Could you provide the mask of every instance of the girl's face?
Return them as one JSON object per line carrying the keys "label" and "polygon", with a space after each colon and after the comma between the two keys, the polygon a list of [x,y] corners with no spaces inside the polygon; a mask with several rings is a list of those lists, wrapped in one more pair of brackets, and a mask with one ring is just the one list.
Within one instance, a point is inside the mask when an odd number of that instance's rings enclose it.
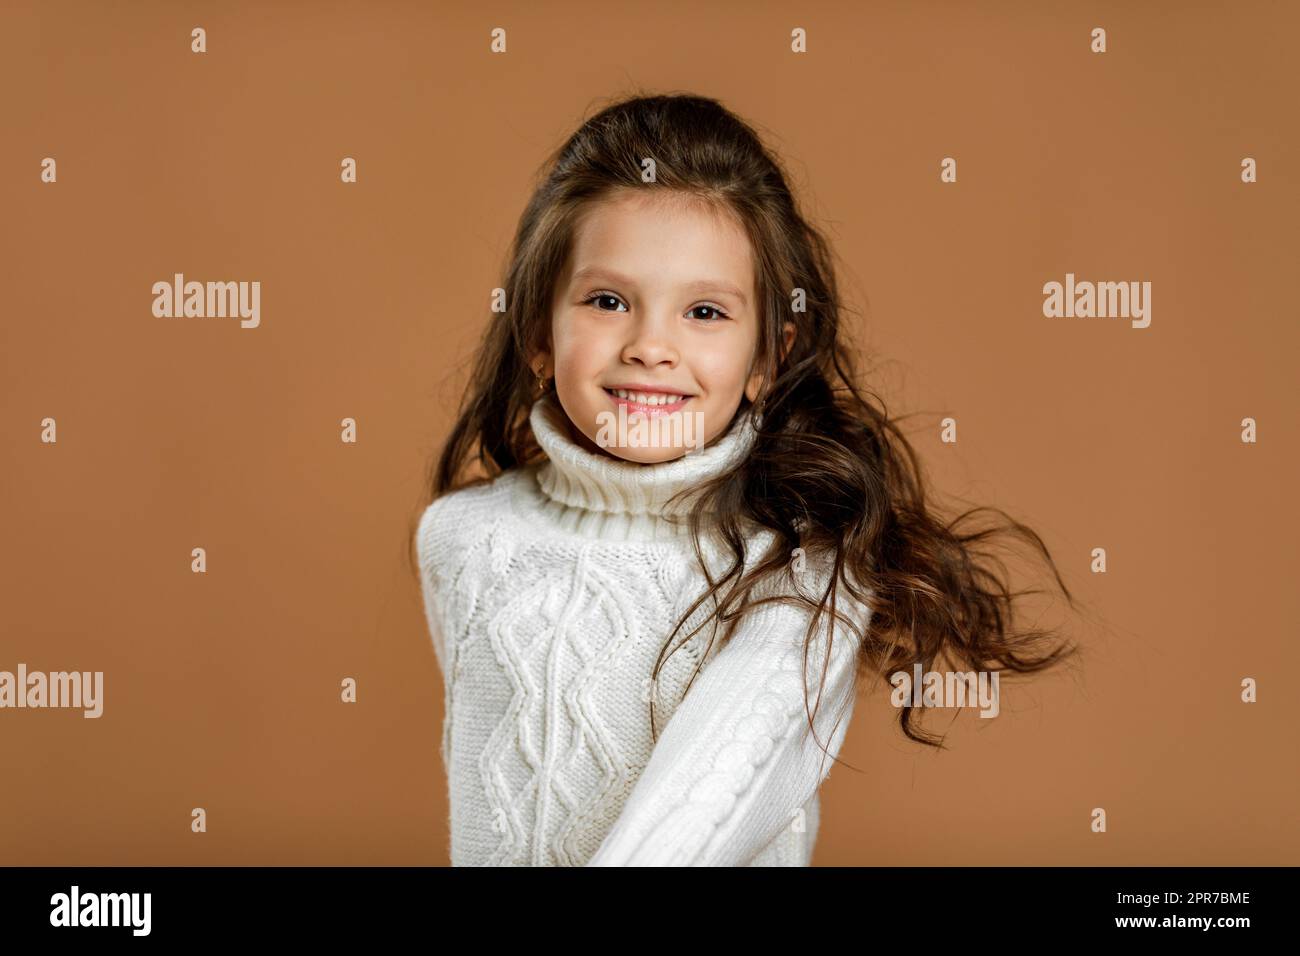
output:
{"label": "girl's face", "polygon": [[[752,370],[759,336],[752,250],[741,225],[718,212],[660,191],[621,189],[612,198],[589,206],[580,218],[570,258],[557,282],[552,309],[551,349],[533,357],[532,367],[555,377],[557,396],[572,425],[573,438],[585,449],[644,464],[671,460],[712,442],[728,429],[744,395],[754,402],[763,378]],[[632,433],[643,419],[651,444],[642,446]],[[670,427],[673,419],[684,417],[679,432]]]}

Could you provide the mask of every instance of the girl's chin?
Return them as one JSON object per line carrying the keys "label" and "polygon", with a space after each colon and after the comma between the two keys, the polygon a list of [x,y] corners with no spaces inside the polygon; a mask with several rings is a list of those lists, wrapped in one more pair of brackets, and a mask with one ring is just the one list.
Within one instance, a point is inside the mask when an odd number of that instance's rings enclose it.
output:
{"label": "girl's chin", "polygon": [[622,448],[611,447],[599,449],[600,453],[616,460],[638,464],[658,464],[676,460],[684,456],[687,450],[679,448],[638,448],[634,447]]}

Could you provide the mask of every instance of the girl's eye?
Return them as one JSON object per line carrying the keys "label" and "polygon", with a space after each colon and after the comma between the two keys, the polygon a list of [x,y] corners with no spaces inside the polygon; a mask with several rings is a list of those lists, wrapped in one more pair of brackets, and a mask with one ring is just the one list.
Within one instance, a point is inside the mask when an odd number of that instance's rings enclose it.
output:
{"label": "girl's eye", "polygon": [[705,318],[704,320],[710,322],[728,319],[729,315],[717,306],[709,305],[694,306],[691,312],[701,309],[709,310],[716,315],[711,318]]}
{"label": "girl's eye", "polygon": [[[626,306],[618,296],[606,291],[597,291],[590,294],[583,300],[583,304],[594,304],[598,311],[619,311],[618,306],[624,306],[623,311],[627,311]],[[709,323],[730,318],[729,314],[717,306],[706,304],[693,307],[688,315],[701,309],[708,310],[714,314],[710,316],[697,316],[700,320]],[[598,304],[603,299],[614,304],[614,308],[606,308]]]}
{"label": "girl's eye", "polygon": [[[588,296],[583,300],[583,304],[587,304],[595,302],[598,300],[611,300],[616,304],[622,304],[621,300],[614,294],[606,292],[594,292]],[[599,311],[618,311],[617,308],[611,309],[597,307]]]}

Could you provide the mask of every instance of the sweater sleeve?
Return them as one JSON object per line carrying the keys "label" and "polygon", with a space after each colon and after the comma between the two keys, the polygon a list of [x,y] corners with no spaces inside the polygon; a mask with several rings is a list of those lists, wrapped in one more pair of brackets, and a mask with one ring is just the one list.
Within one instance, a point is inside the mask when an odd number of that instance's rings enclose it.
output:
{"label": "sweater sleeve", "polygon": [[450,679],[447,670],[447,653],[445,636],[443,632],[440,587],[441,576],[437,557],[446,552],[450,529],[444,515],[446,508],[446,499],[440,499],[427,506],[420,519],[416,536],[416,548],[420,572],[424,613],[438,666],[445,679]]}
{"label": "sweater sleeve", "polygon": [[[840,748],[852,714],[859,639],[842,621],[835,626],[828,661],[825,649],[830,628],[829,606],[824,610],[806,659],[806,706],[803,644],[812,611],[776,602],[751,609],[728,642],[701,671],[666,726],[618,819],[587,866],[744,866],[789,824],[794,813],[816,794]],[[870,610],[848,598],[842,587],[837,596],[837,614],[856,621],[865,632]],[[805,706],[814,713],[815,740]]]}
{"label": "sweater sleeve", "polygon": [[425,619],[438,667],[443,679],[443,719],[439,750],[444,767],[450,767],[451,722],[448,718],[452,711],[452,690],[456,669],[454,646],[446,631],[446,569],[455,552],[455,517],[450,511],[450,497],[446,496],[431,503],[421,517],[416,536],[416,547],[420,572]]}

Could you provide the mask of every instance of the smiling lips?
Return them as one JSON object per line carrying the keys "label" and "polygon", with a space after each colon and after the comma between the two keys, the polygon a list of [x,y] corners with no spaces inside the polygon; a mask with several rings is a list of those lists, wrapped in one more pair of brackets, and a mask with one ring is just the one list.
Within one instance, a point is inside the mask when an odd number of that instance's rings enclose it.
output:
{"label": "smiling lips", "polygon": [[650,416],[670,414],[681,409],[692,396],[669,392],[632,390],[616,388],[606,388],[605,390],[611,397],[616,405],[625,407],[629,413],[637,412]]}

